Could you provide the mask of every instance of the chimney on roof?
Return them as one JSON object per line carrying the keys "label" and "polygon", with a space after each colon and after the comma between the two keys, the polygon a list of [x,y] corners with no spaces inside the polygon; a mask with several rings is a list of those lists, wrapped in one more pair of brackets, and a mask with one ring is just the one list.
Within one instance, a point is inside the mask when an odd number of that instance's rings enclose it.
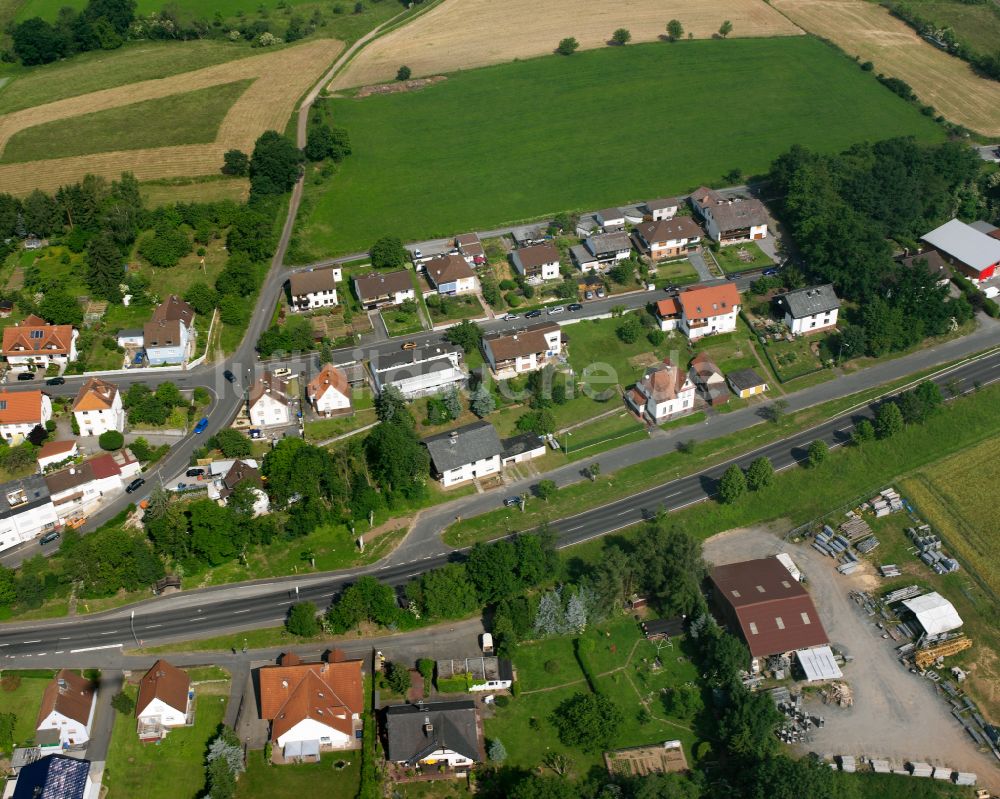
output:
{"label": "chimney on roof", "polygon": [[425,735],[430,735],[433,731],[433,725],[430,720],[426,715],[424,718],[423,728]]}

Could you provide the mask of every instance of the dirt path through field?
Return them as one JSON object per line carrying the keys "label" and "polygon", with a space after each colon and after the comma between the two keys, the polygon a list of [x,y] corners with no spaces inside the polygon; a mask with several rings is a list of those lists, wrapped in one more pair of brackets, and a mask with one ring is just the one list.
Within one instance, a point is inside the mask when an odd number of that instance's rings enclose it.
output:
{"label": "dirt path through field", "polygon": [[25,194],[35,188],[50,190],[90,173],[113,177],[128,168],[141,180],[178,176],[196,176],[218,172],[224,151],[234,148],[249,150],[258,136],[267,129],[283,130],[300,97],[324,71],[344,46],[339,40],[318,40],[277,52],[230,62],[163,79],[151,80],[66,99],[0,117],[0,152],[10,136],[19,131],[39,124],[248,78],[257,78],[233,105],[221,124],[215,141],[208,144],[121,151],[0,166],[0,186],[13,194]]}
{"label": "dirt path through field", "polygon": [[732,37],[799,35],[803,31],[760,0],[704,0],[696,5],[680,0],[594,0],[583,4],[566,0],[510,0],[501,4],[485,0],[446,0],[413,22],[391,32],[371,44],[330,85],[331,90],[391,80],[400,65],[408,65],[417,77],[544,55],[552,52],[562,38],[574,36],[585,49],[605,46],[615,28],[624,27],[631,31],[633,41],[652,41],[665,34],[666,21],[676,17],[698,40],[711,37],[728,18],[733,24]]}
{"label": "dirt path through field", "polygon": [[891,16],[884,7],[861,0],[773,0],[774,7],[806,31],[833,41],[849,55],[872,61],[877,71],[899,78],[910,84],[923,103],[931,105],[948,119],[989,136],[1000,135],[1000,83],[978,77],[966,63],[939,50],[921,39],[901,21]]}

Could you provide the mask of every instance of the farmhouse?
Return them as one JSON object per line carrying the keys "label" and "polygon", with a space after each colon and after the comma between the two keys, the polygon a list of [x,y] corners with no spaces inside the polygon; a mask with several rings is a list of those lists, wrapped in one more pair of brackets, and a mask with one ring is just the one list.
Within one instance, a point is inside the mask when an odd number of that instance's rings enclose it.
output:
{"label": "farmhouse", "polygon": [[284,426],[292,422],[291,401],[289,394],[289,381],[266,370],[255,382],[248,392],[248,413],[251,424],[257,427]]}
{"label": "farmhouse", "polygon": [[70,325],[53,325],[35,315],[30,315],[19,323],[3,329],[3,354],[12,369],[23,368],[46,368],[51,364],[62,366],[77,359],[76,341],[79,335],[78,331]]}
{"label": "farmhouse", "polygon": [[285,652],[279,659],[279,665],[259,668],[258,677],[261,718],[271,722],[270,740],[283,763],[305,759],[318,761],[321,751],[350,749],[359,747],[362,728],[361,714],[364,710],[362,660],[345,660],[342,651],[332,650],[323,662],[303,663],[297,655]]}
{"label": "farmhouse", "polygon": [[935,285],[942,287],[947,287],[951,281],[952,271],[938,251],[931,249],[909,256],[900,257],[897,261],[898,266],[903,269],[924,269],[936,279]]}
{"label": "farmhouse", "polygon": [[711,570],[710,576],[715,604],[730,629],[739,633],[746,643],[753,659],[753,671],[760,671],[762,660],[775,655],[786,655],[797,650],[827,645],[829,641],[810,596],[779,560],[772,557],[718,566]]}
{"label": "farmhouse", "polygon": [[410,767],[429,766],[465,767],[484,760],[484,746],[475,702],[471,700],[452,701],[390,706],[384,710],[387,744],[386,756],[389,761]]}
{"label": "farmhouse", "polygon": [[436,672],[439,680],[447,680],[463,676],[466,680],[466,690],[473,692],[510,689],[514,680],[514,670],[510,660],[493,656],[480,656],[462,659],[438,660],[436,664]]}
{"label": "farmhouse", "polygon": [[292,311],[306,311],[338,305],[336,284],[342,281],[342,269],[338,267],[315,269],[296,272],[289,277],[289,284]]}
{"label": "farmhouse", "polygon": [[36,426],[43,426],[52,418],[52,404],[48,395],[38,390],[14,392],[7,390],[0,390],[0,436],[10,445],[20,444]]}
{"label": "farmhouse", "polygon": [[356,276],[354,280],[355,295],[366,310],[370,310],[389,305],[399,305],[406,301],[415,299],[415,292],[410,273],[406,269],[387,273],[373,273]]}
{"label": "farmhouse", "polygon": [[647,201],[642,205],[641,210],[650,217],[651,221],[656,221],[673,218],[679,210],[680,202],[677,198],[667,198]]}
{"label": "farmhouse", "polygon": [[561,353],[564,343],[560,325],[553,323],[546,322],[536,324],[514,332],[497,332],[484,335],[481,342],[481,348],[484,356],[497,379],[504,379],[543,368]]}
{"label": "farmhouse", "polygon": [[455,245],[461,255],[471,267],[486,264],[486,254],[477,232],[459,235],[455,239]]}
{"label": "farmhouse", "polygon": [[40,534],[53,530],[59,521],[50,496],[47,484],[41,476],[34,475],[0,485],[0,551],[30,540]]}
{"label": "farmhouse", "polygon": [[723,246],[744,241],[764,239],[767,235],[768,213],[762,202],[755,199],[730,199],[707,187],[701,187],[692,194],[690,198],[694,210],[704,221],[709,236]]}
{"label": "farmhouse", "polygon": [[731,371],[727,376],[728,381],[734,393],[741,399],[746,399],[766,392],[768,388],[766,381],[752,368]]}
{"label": "farmhouse", "polygon": [[667,332],[672,331],[678,328],[681,320],[681,307],[679,301],[676,297],[670,297],[656,302],[656,316],[659,322],[659,326],[662,331]]}
{"label": "farmhouse", "polygon": [[351,409],[352,397],[352,389],[344,372],[331,364],[325,364],[316,377],[308,383],[306,393],[309,401],[317,413],[328,417],[339,411],[345,411]]}
{"label": "farmhouse", "polygon": [[660,260],[683,257],[687,252],[697,249],[701,241],[702,229],[688,216],[672,218],[638,224],[633,232],[633,240],[638,250],[654,260]]}
{"label": "farmhouse", "polygon": [[503,447],[493,425],[484,421],[478,421],[459,428],[426,438],[422,441],[430,453],[432,471],[445,488],[464,482],[500,472],[502,467],[501,458]]}
{"label": "farmhouse", "polygon": [[183,364],[194,352],[195,333],[193,328],[195,312],[191,305],[181,300],[173,294],[155,308],[150,321],[145,324],[143,330],[143,345],[149,365]]}
{"label": "farmhouse", "polygon": [[461,362],[461,348],[443,344],[437,346],[420,348],[381,355],[371,361],[371,367],[376,389],[380,393],[388,386],[395,386],[408,400],[467,384],[468,374]]}
{"label": "farmhouse", "polygon": [[110,430],[125,432],[125,413],[121,395],[116,385],[99,378],[90,378],[84,384],[78,393],[72,409],[81,436],[98,436]]}
{"label": "farmhouse", "polygon": [[707,403],[713,407],[727,404],[729,398],[729,392],[726,385],[726,379],[721,370],[705,353],[699,353],[691,360],[691,378]]}
{"label": "farmhouse", "polygon": [[953,219],[921,237],[923,241],[936,250],[946,262],[967,278],[978,283],[995,277],[1000,263],[1000,240],[980,230],[957,219]]}
{"label": "farmhouse", "polygon": [[77,456],[78,452],[77,442],[74,439],[69,441],[46,441],[38,451],[36,458],[40,471],[44,472],[45,469],[62,463]]}
{"label": "farmhouse", "polygon": [[693,410],[695,394],[695,384],[687,373],[665,359],[662,363],[648,369],[642,379],[625,395],[626,403],[635,413],[646,418],[651,423],[660,423],[671,417],[689,413]]}
{"label": "farmhouse", "polygon": [[62,668],[45,688],[37,719],[35,740],[42,748],[51,747],[67,748],[84,746],[89,740],[96,704],[96,684],[74,672]]}
{"label": "farmhouse", "polygon": [[462,256],[451,253],[436,257],[427,262],[424,267],[426,274],[431,285],[440,294],[463,294],[479,291],[478,279],[474,271]]}
{"label": "farmhouse", "polygon": [[620,208],[609,208],[598,211],[595,215],[596,220],[599,224],[603,232],[612,232],[622,230],[625,225],[625,216]]}
{"label": "farmhouse", "polygon": [[511,262],[515,269],[530,282],[535,282],[555,279],[559,277],[560,254],[558,249],[550,243],[544,243],[514,250],[511,254]]}
{"label": "farmhouse", "polygon": [[784,321],[792,334],[799,335],[822,331],[836,326],[840,304],[831,283],[794,290],[776,298],[776,302],[784,311]]}
{"label": "farmhouse", "polygon": [[727,282],[711,286],[707,286],[688,289],[679,293],[678,300],[681,307],[680,329],[693,341],[708,335],[735,332],[737,319],[740,308],[740,300],[737,288],[731,283]]}
{"label": "farmhouse", "polygon": [[29,763],[21,768],[17,775],[16,781],[8,784],[4,795],[12,799],[95,799],[99,796],[101,787],[99,777],[96,781],[91,774],[91,761],[84,759],[71,757],[59,754],[51,754]]}
{"label": "farmhouse", "polygon": [[144,741],[164,739],[171,729],[194,725],[193,706],[194,692],[191,688],[189,674],[160,658],[141,678],[135,708],[138,738]]}

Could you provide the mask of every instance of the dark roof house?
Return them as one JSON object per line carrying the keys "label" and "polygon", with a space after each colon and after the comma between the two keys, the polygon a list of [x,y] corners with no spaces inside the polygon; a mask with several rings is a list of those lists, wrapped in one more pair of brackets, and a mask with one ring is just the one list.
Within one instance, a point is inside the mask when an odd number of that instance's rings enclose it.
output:
{"label": "dark roof house", "polygon": [[467,464],[485,460],[502,454],[503,448],[496,430],[490,422],[478,421],[468,425],[423,439],[431,457],[435,471],[442,474]]}
{"label": "dark roof house", "polygon": [[91,761],[53,754],[21,767],[11,799],[84,799],[88,794]]}
{"label": "dark roof house", "polygon": [[388,760],[412,766],[441,752],[454,752],[474,762],[481,762],[483,758],[477,721],[475,701],[470,700],[391,706],[385,709]]}
{"label": "dark roof house", "polygon": [[838,309],[840,305],[840,300],[836,295],[831,283],[794,290],[778,297],[778,301],[793,318],[800,319]]}

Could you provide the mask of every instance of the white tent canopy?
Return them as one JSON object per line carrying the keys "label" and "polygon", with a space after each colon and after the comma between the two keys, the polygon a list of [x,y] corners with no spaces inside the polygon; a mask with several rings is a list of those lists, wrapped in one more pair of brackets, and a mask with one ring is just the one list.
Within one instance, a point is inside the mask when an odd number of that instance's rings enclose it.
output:
{"label": "white tent canopy", "polygon": [[843,674],[836,662],[830,646],[819,646],[796,651],[796,656],[806,676],[807,681],[815,681],[841,678]]}
{"label": "white tent canopy", "polygon": [[910,599],[903,601],[903,605],[913,612],[921,626],[928,635],[937,635],[957,629],[963,625],[963,621],[951,603],[935,591]]}

